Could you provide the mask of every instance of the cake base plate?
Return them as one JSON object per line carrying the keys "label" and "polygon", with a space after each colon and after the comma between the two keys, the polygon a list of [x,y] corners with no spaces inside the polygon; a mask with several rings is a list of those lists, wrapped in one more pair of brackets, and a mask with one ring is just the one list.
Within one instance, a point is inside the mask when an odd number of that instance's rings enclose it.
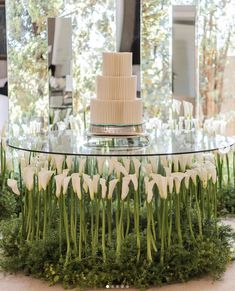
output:
{"label": "cake base plate", "polygon": [[139,136],[144,134],[144,128],[143,124],[135,125],[99,125],[91,124],[90,126],[89,133],[87,133],[91,135],[104,136]]}
{"label": "cake base plate", "polygon": [[103,136],[99,135],[95,135],[91,133],[87,133],[87,141],[85,144],[86,147],[94,148],[98,150],[103,150],[104,148],[117,151],[139,149],[145,147],[149,145],[149,141],[148,136],[147,134],[143,134],[134,136],[129,136],[123,135],[125,136],[118,135],[120,136],[114,135],[115,136],[105,135]]}

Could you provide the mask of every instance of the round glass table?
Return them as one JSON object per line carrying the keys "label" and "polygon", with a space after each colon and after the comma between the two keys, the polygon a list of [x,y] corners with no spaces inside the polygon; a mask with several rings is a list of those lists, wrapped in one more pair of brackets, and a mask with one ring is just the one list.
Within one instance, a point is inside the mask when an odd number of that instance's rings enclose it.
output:
{"label": "round glass table", "polygon": [[146,135],[132,137],[134,136],[103,136],[103,137],[88,135],[90,134],[79,135],[74,131],[68,130],[63,131],[54,131],[44,134],[35,134],[20,136],[10,136],[8,140],[8,145],[13,148],[20,150],[50,154],[59,154],[85,156],[149,156],[172,155],[206,152],[218,150],[227,153],[235,143],[235,138],[218,135],[211,136],[205,133],[203,130],[174,132],[171,130],[157,131],[153,131]]}

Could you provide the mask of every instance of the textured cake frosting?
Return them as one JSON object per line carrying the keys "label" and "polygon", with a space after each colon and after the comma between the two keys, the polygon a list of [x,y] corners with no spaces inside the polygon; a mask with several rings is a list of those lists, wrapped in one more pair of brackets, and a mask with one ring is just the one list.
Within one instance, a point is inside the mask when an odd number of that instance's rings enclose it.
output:
{"label": "textured cake frosting", "polygon": [[103,67],[102,76],[97,76],[96,83],[96,94],[97,98],[92,99],[90,104],[91,114],[91,124],[95,125],[137,125],[142,124],[142,115],[143,105],[142,100],[136,97],[136,89],[137,83],[136,76],[132,76],[132,53],[103,53]]}

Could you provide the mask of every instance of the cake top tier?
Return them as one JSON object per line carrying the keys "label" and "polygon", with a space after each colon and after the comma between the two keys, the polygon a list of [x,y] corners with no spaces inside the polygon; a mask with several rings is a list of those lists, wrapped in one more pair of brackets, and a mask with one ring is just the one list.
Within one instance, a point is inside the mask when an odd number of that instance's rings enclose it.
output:
{"label": "cake top tier", "polygon": [[114,53],[106,52],[104,53],[103,54],[103,76],[131,76],[132,74],[132,53],[122,52],[118,53]]}

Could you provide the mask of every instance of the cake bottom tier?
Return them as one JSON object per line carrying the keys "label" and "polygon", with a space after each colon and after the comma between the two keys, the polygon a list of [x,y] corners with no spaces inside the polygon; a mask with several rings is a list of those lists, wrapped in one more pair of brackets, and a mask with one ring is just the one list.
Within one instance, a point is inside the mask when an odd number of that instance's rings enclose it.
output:
{"label": "cake bottom tier", "polygon": [[90,104],[91,116],[91,124],[102,125],[135,125],[142,124],[143,103],[141,99],[127,100],[104,100],[92,99]]}

